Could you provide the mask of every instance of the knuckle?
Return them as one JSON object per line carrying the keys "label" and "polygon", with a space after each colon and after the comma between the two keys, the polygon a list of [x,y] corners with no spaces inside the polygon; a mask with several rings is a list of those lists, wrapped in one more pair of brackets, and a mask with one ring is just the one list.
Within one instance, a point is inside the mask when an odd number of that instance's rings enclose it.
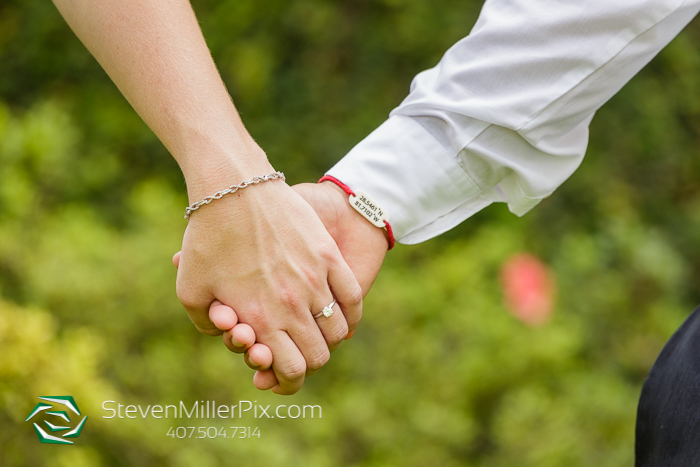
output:
{"label": "knuckle", "polygon": [[238,312],[239,316],[245,319],[245,321],[249,326],[256,327],[266,328],[268,319],[268,313],[265,312],[265,307],[257,305],[246,307],[242,310]]}
{"label": "knuckle", "polygon": [[334,263],[334,262],[338,261],[340,255],[336,244],[332,242],[324,243],[318,246],[318,253],[321,258],[326,261],[330,263]]}
{"label": "knuckle", "polygon": [[255,302],[245,305],[236,310],[239,318],[239,322],[238,326],[242,324],[251,328],[259,342],[261,338],[269,338],[271,334],[277,331],[279,327],[275,321],[274,315],[270,313],[269,307],[262,303]]}
{"label": "knuckle", "polygon": [[304,269],[302,272],[303,279],[308,286],[313,290],[319,290],[323,286],[327,284],[327,281],[325,277],[323,278],[319,275],[317,271],[313,269]]}
{"label": "knuckle", "polygon": [[349,329],[355,329],[361,320],[363,315],[362,308],[362,300],[361,291],[360,289],[359,297],[359,301],[357,301],[359,295],[351,294],[354,296],[349,297],[349,303],[344,303],[345,307],[344,312]]}
{"label": "knuckle", "polygon": [[348,296],[348,301],[351,306],[361,307],[363,300],[363,293],[361,287],[356,283],[354,287],[349,291]]}
{"label": "knuckle", "polygon": [[184,308],[189,310],[194,309],[198,307],[198,302],[194,294],[193,294],[188,290],[178,286],[176,291],[179,302],[180,301]]}
{"label": "knuckle", "polygon": [[328,345],[334,345],[338,343],[343,341],[347,336],[349,330],[347,323],[343,321],[337,326],[333,330],[329,335],[328,340]]}
{"label": "knuckle", "polygon": [[311,371],[315,371],[319,369],[325,365],[329,361],[330,357],[330,351],[326,348],[325,348],[317,354],[311,357],[307,363],[307,368]]}
{"label": "knuckle", "polygon": [[189,311],[206,307],[208,305],[202,303],[201,294],[197,292],[194,288],[190,287],[182,280],[178,279],[176,285],[176,294],[183,307]]}
{"label": "knuckle", "polygon": [[283,305],[288,308],[294,309],[298,309],[303,307],[303,300],[297,288],[289,286],[283,286],[280,290],[280,300]]}
{"label": "knuckle", "polygon": [[286,380],[293,381],[303,378],[306,372],[306,362],[302,360],[298,360],[281,369],[280,370]]}

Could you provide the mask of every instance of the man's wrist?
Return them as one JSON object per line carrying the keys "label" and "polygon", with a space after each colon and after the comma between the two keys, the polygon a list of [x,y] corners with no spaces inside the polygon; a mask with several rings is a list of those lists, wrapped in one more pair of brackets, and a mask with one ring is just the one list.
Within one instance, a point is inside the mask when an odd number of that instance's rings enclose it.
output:
{"label": "man's wrist", "polygon": [[391,234],[390,225],[389,229],[376,227],[356,211],[351,205],[347,191],[336,182],[328,179],[322,179],[320,185],[331,187],[328,191],[338,198],[338,205],[343,207],[344,215],[342,215],[350,220],[346,225],[351,225],[353,230],[353,234],[361,236],[368,242],[380,244],[384,245],[387,249],[391,249],[394,244],[394,240]]}

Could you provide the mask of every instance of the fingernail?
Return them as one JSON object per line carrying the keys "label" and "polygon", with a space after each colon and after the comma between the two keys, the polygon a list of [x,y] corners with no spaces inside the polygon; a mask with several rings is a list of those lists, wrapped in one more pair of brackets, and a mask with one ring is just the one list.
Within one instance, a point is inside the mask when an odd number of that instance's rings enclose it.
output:
{"label": "fingernail", "polygon": [[251,368],[253,369],[257,369],[259,366],[256,362],[252,361],[247,351],[243,356],[246,364],[247,365]]}
{"label": "fingernail", "polygon": [[231,340],[232,345],[236,347],[243,347],[244,345],[236,340],[232,337]]}
{"label": "fingernail", "polygon": [[352,331],[349,331],[345,339],[346,340],[347,340],[351,339],[353,335],[355,330],[350,330]]}

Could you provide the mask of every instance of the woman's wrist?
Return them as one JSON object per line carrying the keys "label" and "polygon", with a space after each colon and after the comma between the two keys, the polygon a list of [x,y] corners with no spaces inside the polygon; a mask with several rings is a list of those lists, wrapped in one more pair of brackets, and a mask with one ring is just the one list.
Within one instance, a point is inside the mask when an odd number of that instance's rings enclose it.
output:
{"label": "woman's wrist", "polygon": [[261,148],[254,143],[245,145],[239,144],[225,150],[211,148],[207,150],[199,149],[191,155],[186,156],[182,162],[178,158],[185,177],[190,204],[197,202],[207,196],[233,185],[238,184],[253,177],[266,175],[275,171]]}

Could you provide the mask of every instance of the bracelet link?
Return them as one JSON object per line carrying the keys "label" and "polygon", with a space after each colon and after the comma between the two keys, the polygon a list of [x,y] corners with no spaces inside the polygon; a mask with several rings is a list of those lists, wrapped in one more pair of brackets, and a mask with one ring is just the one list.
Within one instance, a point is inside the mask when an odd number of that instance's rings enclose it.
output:
{"label": "bracelet link", "polygon": [[225,195],[234,193],[241,189],[246,188],[251,185],[256,185],[262,182],[278,179],[285,181],[286,179],[284,173],[278,171],[262,176],[256,176],[248,180],[246,180],[237,185],[233,185],[226,189],[217,192],[212,195],[206,197],[202,200],[189,206],[185,210],[184,218],[189,221],[192,213],[204,205],[209,204],[213,201],[221,199]]}

